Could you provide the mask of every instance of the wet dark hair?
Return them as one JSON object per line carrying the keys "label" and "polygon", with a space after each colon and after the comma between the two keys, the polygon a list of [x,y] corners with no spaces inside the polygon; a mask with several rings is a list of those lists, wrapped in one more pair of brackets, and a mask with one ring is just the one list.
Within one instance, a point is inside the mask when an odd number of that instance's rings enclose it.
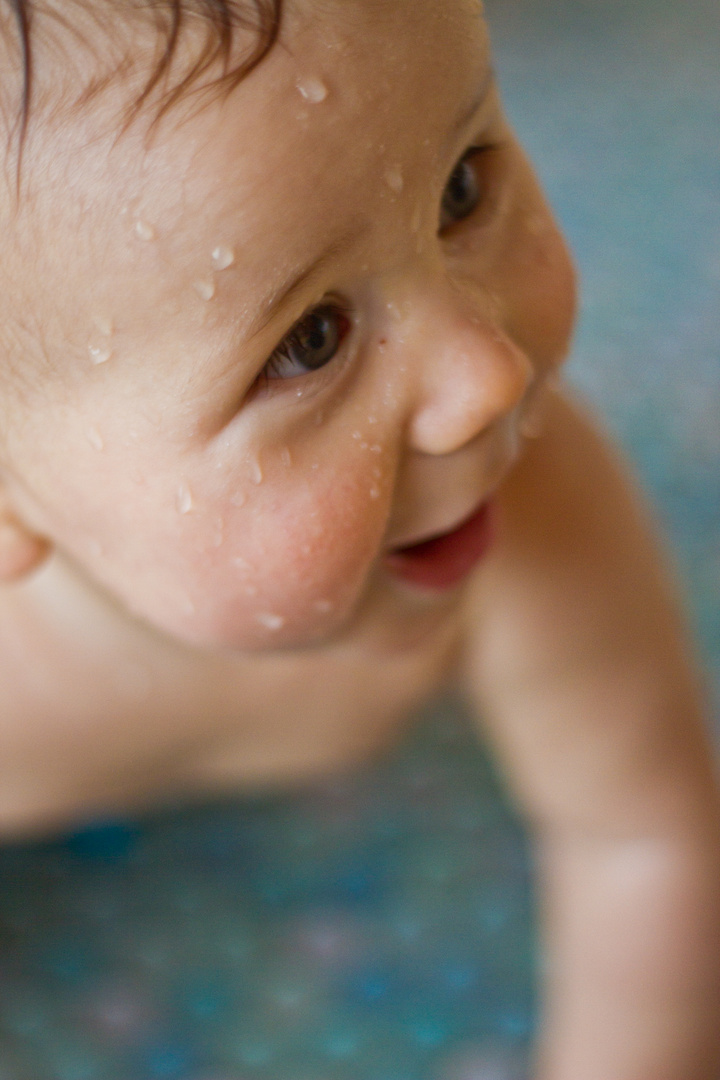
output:
{"label": "wet dark hair", "polygon": [[[177,82],[164,88],[156,115],[161,115],[210,69],[218,66],[221,73],[210,82],[215,89],[228,92],[258,65],[275,43],[279,34],[283,0],[109,0],[79,0],[88,8],[106,6],[109,21],[125,7],[135,15],[145,13],[153,19],[164,42],[164,49],[129,112],[130,120],[170,73],[178,45],[189,16],[206,23],[207,33],[203,46]],[[15,20],[18,34],[22,79],[17,122],[21,150],[32,107],[34,75],[32,32],[35,0],[0,0],[0,6],[8,6]],[[238,28],[255,32],[255,43],[250,52],[233,65],[233,44]],[[64,12],[58,19],[70,27],[70,16]]]}

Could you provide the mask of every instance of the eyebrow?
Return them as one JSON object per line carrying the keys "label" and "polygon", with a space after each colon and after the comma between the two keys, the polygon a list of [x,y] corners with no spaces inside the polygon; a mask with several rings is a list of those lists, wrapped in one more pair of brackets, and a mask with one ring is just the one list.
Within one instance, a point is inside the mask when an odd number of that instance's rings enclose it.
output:
{"label": "eyebrow", "polygon": [[479,89],[466,109],[460,115],[457,119],[451,130],[451,137],[455,138],[469,125],[485,102],[492,88],[495,81],[495,70],[491,65],[487,70]]}
{"label": "eyebrow", "polygon": [[254,337],[267,327],[280,309],[288,305],[298,294],[309,286],[320,276],[327,265],[333,261],[347,249],[362,230],[363,222],[356,222],[342,237],[330,244],[305,268],[299,274],[295,272],[278,287],[263,304],[259,313],[253,321],[248,334],[249,339]]}

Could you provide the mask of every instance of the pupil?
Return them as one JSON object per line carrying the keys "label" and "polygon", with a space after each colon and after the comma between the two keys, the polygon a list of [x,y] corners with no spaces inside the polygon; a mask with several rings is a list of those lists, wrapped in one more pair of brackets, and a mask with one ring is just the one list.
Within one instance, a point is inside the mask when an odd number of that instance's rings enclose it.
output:
{"label": "pupil", "polygon": [[449,179],[442,205],[442,224],[445,226],[469,216],[478,205],[480,194],[476,174],[470,161],[466,159],[460,162]]}
{"label": "pupil", "polygon": [[321,366],[334,356],[339,344],[339,333],[334,327],[333,320],[325,313],[314,313],[308,317],[298,334],[297,343],[297,359],[307,368],[314,369]]}

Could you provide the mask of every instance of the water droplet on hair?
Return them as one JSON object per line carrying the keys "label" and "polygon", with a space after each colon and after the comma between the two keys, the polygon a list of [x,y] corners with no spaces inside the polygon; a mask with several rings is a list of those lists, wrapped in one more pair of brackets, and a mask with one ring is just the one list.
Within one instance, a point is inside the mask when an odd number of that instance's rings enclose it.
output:
{"label": "water droplet on hair", "polygon": [[396,165],[387,169],[384,175],[385,181],[394,193],[400,194],[404,187],[404,180],[401,165]]}
{"label": "water droplet on hair", "polygon": [[101,452],[104,448],[104,441],[101,434],[97,428],[93,426],[87,430],[86,435],[90,445],[96,450]]}
{"label": "water droplet on hair", "polygon": [[283,628],[286,621],[284,617],[280,615],[272,613],[260,613],[256,615],[256,621],[265,628],[270,631],[276,632]]}
{"label": "water droplet on hair", "polygon": [[290,450],[288,446],[283,446],[280,453],[281,462],[285,467],[289,467],[293,464],[293,460],[292,455]]}
{"label": "water droplet on hair", "polygon": [[184,515],[190,513],[194,506],[193,497],[191,491],[185,484],[180,484],[176,493],[176,505],[179,513]]}
{"label": "water droplet on hair", "polygon": [[142,220],[136,220],[134,228],[135,233],[138,238],[144,241],[150,241],[154,239],[156,234],[153,226],[147,222]]}
{"label": "water droplet on hair", "polygon": [[328,95],[328,88],[321,80],[313,77],[307,77],[297,83],[297,89],[303,98],[310,104],[318,104],[324,101]]}
{"label": "water droplet on hair", "polygon": [[259,459],[255,458],[250,460],[250,476],[253,484],[258,485],[262,484],[264,479],[264,473]]}
{"label": "water droplet on hair", "polygon": [[216,289],[215,282],[211,280],[199,280],[193,283],[193,287],[200,298],[206,301],[210,301],[214,297]]}
{"label": "water droplet on hair", "polygon": [[235,259],[235,255],[232,249],[224,246],[219,246],[214,248],[211,254],[211,258],[214,269],[218,271],[224,270],[233,265]]}
{"label": "water droplet on hair", "polygon": [[101,365],[107,362],[112,357],[112,349],[107,346],[108,345],[91,344],[88,348],[91,361],[94,365]]}

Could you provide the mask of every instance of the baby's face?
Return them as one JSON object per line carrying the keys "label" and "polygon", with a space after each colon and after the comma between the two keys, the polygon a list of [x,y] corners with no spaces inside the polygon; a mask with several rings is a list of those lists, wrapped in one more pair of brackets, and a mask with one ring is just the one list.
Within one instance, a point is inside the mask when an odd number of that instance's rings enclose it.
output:
{"label": "baby's face", "polygon": [[83,111],[36,136],[24,166],[31,172],[7,261],[21,305],[23,363],[3,419],[2,470],[18,513],[86,576],[151,624],[178,638],[212,648],[263,649],[329,640],[377,601],[417,602],[384,561],[390,551],[454,528],[489,498],[515,461],[536,391],[565,356],[573,313],[573,281],[567,254],[528,165],[503,117],[492,80],[486,32],[476,0],[297,0],[287,5],[282,41],[228,98],[166,115],[148,146],[141,120],[119,137],[109,121],[132,93],[121,81]]}

